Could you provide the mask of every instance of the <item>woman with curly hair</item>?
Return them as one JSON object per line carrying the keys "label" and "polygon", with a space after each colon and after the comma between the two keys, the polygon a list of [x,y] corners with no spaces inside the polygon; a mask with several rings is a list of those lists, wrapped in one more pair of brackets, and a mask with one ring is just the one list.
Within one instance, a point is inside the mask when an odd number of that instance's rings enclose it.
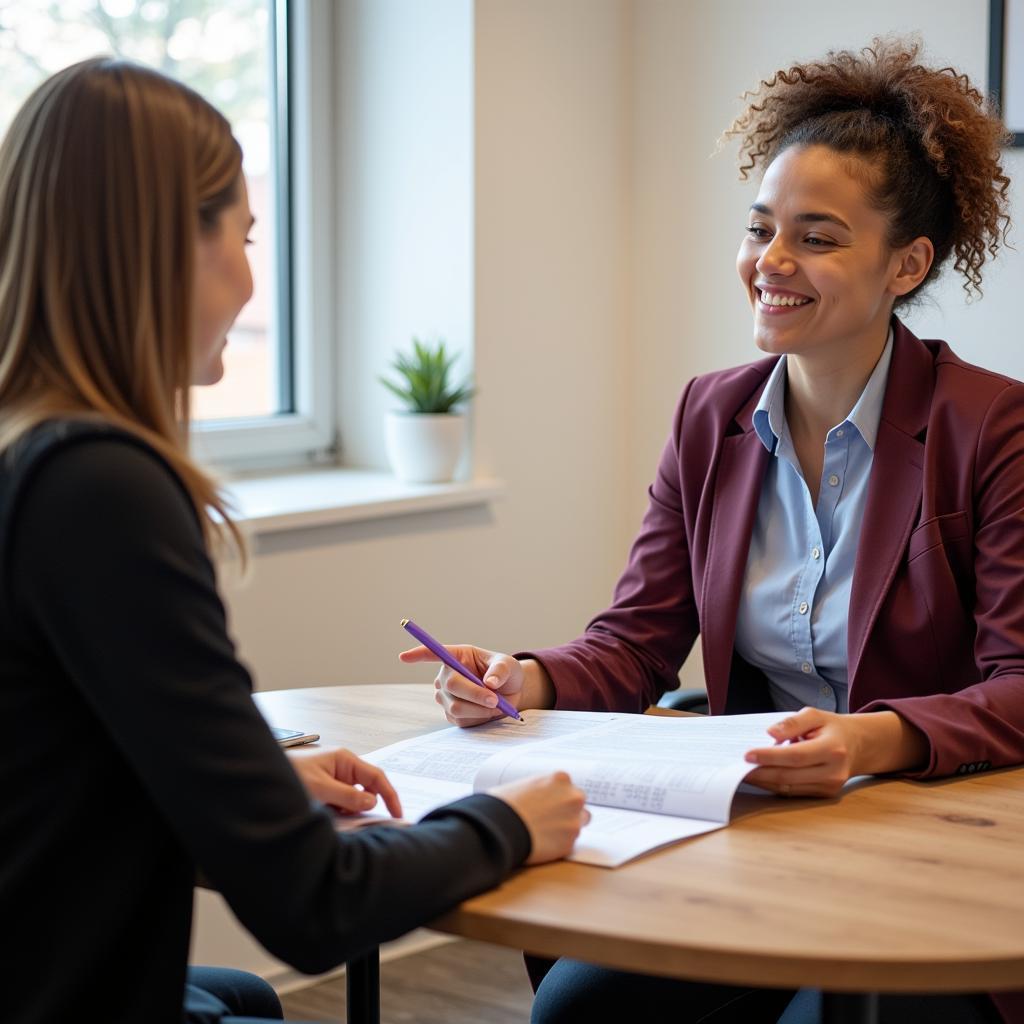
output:
{"label": "woman with curly hair", "polygon": [[[464,645],[451,649],[496,691],[521,708],[550,707],[641,712],[671,688],[697,636],[701,636],[710,712],[792,711],[748,757],[751,782],[785,796],[835,796],[853,775],[893,773],[924,779],[1024,763],[1024,385],[962,361],[943,341],[919,341],[896,316],[950,262],[969,293],[980,293],[982,267],[1005,239],[1009,183],[998,162],[1003,127],[964,75],[919,64],[916,46],[877,40],[871,48],[781,70],[762,83],[727,135],[741,139],[742,173],[763,172],[738,253],[737,270],[753,315],[754,342],[768,359],[696,378],[684,389],[650,493],[649,506],[612,604],[569,644],[512,657]],[[814,1021],[814,995],[652,979],[563,960],[552,967],[538,989],[534,1021],[620,1020],[725,1022]],[[927,1022],[1024,1021],[1022,994],[882,998],[882,1021]],[[436,695],[451,722],[468,727],[495,716],[495,696],[442,669]],[[402,656],[409,662],[431,658],[418,648]]]}

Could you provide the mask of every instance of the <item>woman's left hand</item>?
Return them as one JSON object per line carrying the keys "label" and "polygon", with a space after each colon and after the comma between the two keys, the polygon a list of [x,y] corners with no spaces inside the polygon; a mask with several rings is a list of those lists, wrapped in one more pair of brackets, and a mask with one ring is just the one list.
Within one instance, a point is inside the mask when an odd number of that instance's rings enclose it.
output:
{"label": "woman's left hand", "polygon": [[381,769],[364,761],[346,749],[312,753],[306,752],[289,753],[289,761],[312,798],[346,813],[364,812],[374,807],[379,795],[392,817],[400,817],[402,812],[398,795]]}
{"label": "woman's left hand", "polygon": [[807,707],[775,724],[767,730],[776,745],[747,752],[746,761],[759,766],[746,777],[745,781],[785,796],[835,797],[847,780],[855,775],[916,770],[927,764],[930,746],[925,735],[892,710],[885,710],[869,713],[839,714]]}
{"label": "woman's left hand", "polygon": [[858,716],[837,714],[812,708],[805,708],[770,727],[768,733],[775,740],[776,746],[756,749],[747,753],[746,760],[759,766],[744,781],[786,796],[834,797],[853,773],[860,739]]}

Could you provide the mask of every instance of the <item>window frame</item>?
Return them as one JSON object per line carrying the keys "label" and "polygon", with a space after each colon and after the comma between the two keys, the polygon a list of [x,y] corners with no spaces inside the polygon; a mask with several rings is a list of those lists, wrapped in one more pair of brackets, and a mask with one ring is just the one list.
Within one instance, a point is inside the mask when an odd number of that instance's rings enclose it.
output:
{"label": "window frame", "polygon": [[230,469],[263,469],[332,461],[338,447],[336,441],[332,298],[334,291],[333,203],[334,139],[332,124],[333,74],[330,55],[333,30],[332,4],[323,0],[273,0],[273,53],[275,133],[274,154],[277,187],[275,213],[279,249],[276,311],[279,335],[287,339],[279,351],[278,394],[285,411],[268,416],[196,421],[192,426],[193,448],[202,460]]}

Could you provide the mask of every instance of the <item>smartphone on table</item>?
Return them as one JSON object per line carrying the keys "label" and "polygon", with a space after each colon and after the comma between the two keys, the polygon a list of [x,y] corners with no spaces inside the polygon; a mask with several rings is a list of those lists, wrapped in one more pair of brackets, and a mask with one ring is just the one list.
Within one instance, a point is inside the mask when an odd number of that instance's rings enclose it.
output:
{"label": "smartphone on table", "polygon": [[291,747],[316,742],[320,739],[319,734],[306,732],[299,730],[271,726],[271,730],[275,738],[282,747]]}

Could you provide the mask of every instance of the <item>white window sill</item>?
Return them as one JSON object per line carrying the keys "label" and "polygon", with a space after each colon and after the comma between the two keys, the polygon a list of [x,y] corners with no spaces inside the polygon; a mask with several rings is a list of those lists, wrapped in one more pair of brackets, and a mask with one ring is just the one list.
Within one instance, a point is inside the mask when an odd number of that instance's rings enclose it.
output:
{"label": "white window sill", "polygon": [[502,480],[488,478],[440,484],[407,484],[386,472],[337,468],[329,468],[241,478],[228,482],[225,486],[239,520],[253,534],[264,534],[480,505],[502,496],[506,488]]}

